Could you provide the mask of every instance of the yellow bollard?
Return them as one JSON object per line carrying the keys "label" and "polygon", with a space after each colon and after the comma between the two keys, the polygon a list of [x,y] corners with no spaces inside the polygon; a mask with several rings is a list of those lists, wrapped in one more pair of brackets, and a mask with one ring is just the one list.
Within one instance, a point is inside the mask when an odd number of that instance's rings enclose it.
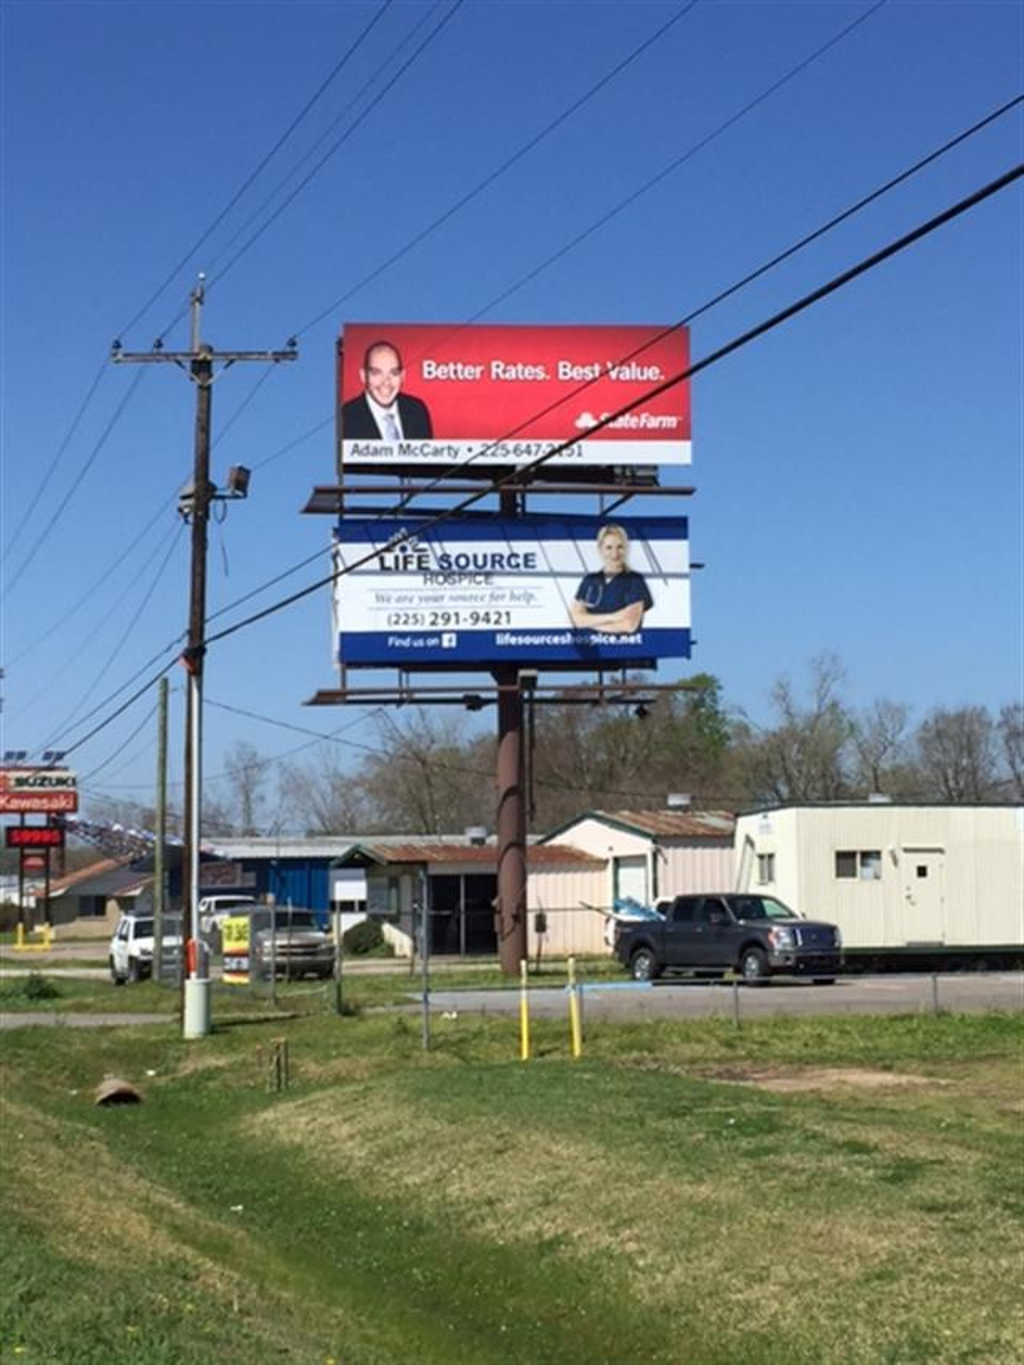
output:
{"label": "yellow bollard", "polygon": [[576,982],[575,963],[575,957],[570,957],[568,961],[568,982],[571,1049],[573,1058],[578,1059],[582,1054],[582,1039],[578,987]]}
{"label": "yellow bollard", "polygon": [[42,947],[44,951],[49,951],[52,945],[53,933],[52,924],[46,923],[43,928],[43,938]]}
{"label": "yellow bollard", "polygon": [[15,948],[19,950],[23,950],[25,946],[25,931],[24,924],[19,922],[16,928]]}
{"label": "yellow bollard", "polygon": [[522,959],[520,963],[520,999],[519,1006],[520,1028],[520,1061],[526,1061],[530,1059],[530,1036],[528,990],[528,965],[526,959]]}

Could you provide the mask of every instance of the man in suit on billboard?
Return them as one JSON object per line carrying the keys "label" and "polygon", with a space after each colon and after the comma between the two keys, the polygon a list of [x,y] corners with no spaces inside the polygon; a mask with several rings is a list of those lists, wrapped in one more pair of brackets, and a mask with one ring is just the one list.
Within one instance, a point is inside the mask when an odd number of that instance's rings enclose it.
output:
{"label": "man in suit on billboard", "polygon": [[384,339],[371,344],[366,350],[360,375],[364,388],[363,394],[344,403],[341,410],[341,432],[344,440],[386,440],[391,442],[432,438],[433,432],[429,410],[422,400],[401,392],[405,372],[400,353],[393,344]]}

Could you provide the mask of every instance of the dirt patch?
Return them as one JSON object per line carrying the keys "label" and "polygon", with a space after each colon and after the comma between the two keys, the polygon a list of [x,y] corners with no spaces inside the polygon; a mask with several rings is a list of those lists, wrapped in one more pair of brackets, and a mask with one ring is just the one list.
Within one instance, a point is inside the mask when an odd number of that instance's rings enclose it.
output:
{"label": "dirt patch", "polygon": [[699,1073],[705,1078],[727,1083],[750,1085],[778,1093],[793,1093],[847,1088],[858,1089],[906,1089],[918,1087],[942,1087],[951,1083],[939,1078],[865,1068],[847,1067],[839,1068],[803,1067],[790,1069],[779,1068],[739,1069]]}

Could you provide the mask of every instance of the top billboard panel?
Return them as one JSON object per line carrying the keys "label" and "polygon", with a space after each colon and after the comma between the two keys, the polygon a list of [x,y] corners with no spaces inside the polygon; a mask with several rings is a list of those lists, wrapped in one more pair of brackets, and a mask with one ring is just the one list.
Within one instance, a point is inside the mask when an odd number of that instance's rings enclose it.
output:
{"label": "top billboard panel", "polygon": [[[570,445],[549,460],[553,467],[684,465],[690,462],[690,404],[688,380],[652,396],[652,391],[689,367],[688,329],[650,326],[521,326],[362,323],[345,325],[339,344],[338,377],[339,468],[377,471],[413,467],[521,467],[538,460],[567,441]],[[632,403],[637,405],[597,431],[598,423]]]}

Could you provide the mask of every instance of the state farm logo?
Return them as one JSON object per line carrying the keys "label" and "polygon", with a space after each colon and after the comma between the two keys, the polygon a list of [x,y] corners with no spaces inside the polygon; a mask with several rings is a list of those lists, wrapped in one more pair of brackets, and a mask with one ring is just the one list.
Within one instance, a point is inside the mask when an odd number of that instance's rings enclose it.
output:
{"label": "state farm logo", "polygon": [[[682,423],[682,417],[674,414],[658,414],[642,411],[626,413],[607,424],[608,430],[630,430],[675,431]],[[589,430],[606,421],[611,414],[606,413],[596,416],[585,409],[576,419],[574,424],[577,430]]]}

